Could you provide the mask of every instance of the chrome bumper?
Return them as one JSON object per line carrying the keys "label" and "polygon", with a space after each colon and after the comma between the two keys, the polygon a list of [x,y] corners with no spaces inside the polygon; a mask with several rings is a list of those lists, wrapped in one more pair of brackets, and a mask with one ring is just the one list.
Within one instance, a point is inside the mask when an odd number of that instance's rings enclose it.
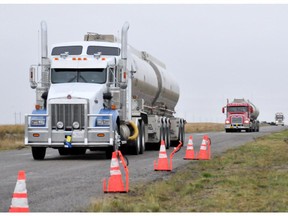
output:
{"label": "chrome bumper", "polygon": [[[95,118],[102,116],[109,117],[109,125],[102,127],[87,127],[87,125],[84,130],[79,130],[65,131],[60,129],[56,130],[52,130],[51,125],[51,117],[47,114],[30,114],[25,116],[25,140],[24,142],[26,146],[31,146],[54,147],[63,147],[66,136],[71,136],[72,140],[71,142],[73,146],[82,147],[104,147],[113,146],[114,138],[114,134],[112,118],[112,114],[88,114],[86,118],[86,126],[89,121],[90,123],[90,118]],[[35,127],[30,125],[30,118],[33,117],[39,117],[41,116],[46,118],[46,127]]]}

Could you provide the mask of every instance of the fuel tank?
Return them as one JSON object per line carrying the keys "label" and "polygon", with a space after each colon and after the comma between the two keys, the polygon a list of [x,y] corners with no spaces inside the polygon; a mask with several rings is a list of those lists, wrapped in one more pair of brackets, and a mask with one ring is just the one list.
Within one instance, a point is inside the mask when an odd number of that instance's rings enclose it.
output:
{"label": "fuel tank", "polygon": [[137,98],[144,99],[145,105],[153,107],[159,105],[175,112],[175,107],[179,99],[179,86],[174,79],[172,74],[169,74],[166,70],[166,66],[160,61],[146,52],[137,50],[129,45],[128,50],[128,68],[131,67],[131,70],[135,71],[133,80],[132,85],[132,97]]}
{"label": "fuel tank", "polygon": [[259,114],[259,110],[258,109],[251,101],[243,99],[235,99],[230,103],[233,104],[239,104],[248,105],[252,107],[253,111],[254,112],[250,113],[250,119],[254,120],[258,118]]}

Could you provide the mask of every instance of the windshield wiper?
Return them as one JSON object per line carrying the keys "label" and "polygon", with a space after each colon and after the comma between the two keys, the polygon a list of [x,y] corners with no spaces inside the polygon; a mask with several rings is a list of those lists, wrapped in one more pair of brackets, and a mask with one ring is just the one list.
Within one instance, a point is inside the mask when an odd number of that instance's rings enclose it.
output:
{"label": "windshield wiper", "polygon": [[81,75],[78,77],[80,78],[85,82],[87,83],[88,81]]}
{"label": "windshield wiper", "polygon": [[77,78],[77,75],[76,75],[69,80],[67,81],[70,82],[71,82]]}

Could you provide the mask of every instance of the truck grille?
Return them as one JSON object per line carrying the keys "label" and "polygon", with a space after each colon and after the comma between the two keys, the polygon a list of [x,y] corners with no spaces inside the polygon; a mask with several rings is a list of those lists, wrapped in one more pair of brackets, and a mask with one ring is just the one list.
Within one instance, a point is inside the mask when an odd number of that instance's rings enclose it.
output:
{"label": "truck grille", "polygon": [[52,128],[57,128],[57,122],[61,121],[64,125],[64,129],[72,129],[73,122],[78,122],[80,126],[80,130],[84,128],[84,104],[52,104],[51,107],[52,124]]}
{"label": "truck grille", "polygon": [[242,124],[242,117],[232,117],[232,124]]}

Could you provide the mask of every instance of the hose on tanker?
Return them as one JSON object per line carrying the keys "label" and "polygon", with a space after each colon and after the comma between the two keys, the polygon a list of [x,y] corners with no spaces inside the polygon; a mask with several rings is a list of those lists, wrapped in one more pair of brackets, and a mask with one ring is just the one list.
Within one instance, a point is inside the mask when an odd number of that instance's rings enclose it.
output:
{"label": "hose on tanker", "polygon": [[139,133],[137,125],[132,121],[129,121],[129,123],[132,127],[134,131],[134,134],[132,136],[128,137],[128,140],[136,140],[138,136]]}

